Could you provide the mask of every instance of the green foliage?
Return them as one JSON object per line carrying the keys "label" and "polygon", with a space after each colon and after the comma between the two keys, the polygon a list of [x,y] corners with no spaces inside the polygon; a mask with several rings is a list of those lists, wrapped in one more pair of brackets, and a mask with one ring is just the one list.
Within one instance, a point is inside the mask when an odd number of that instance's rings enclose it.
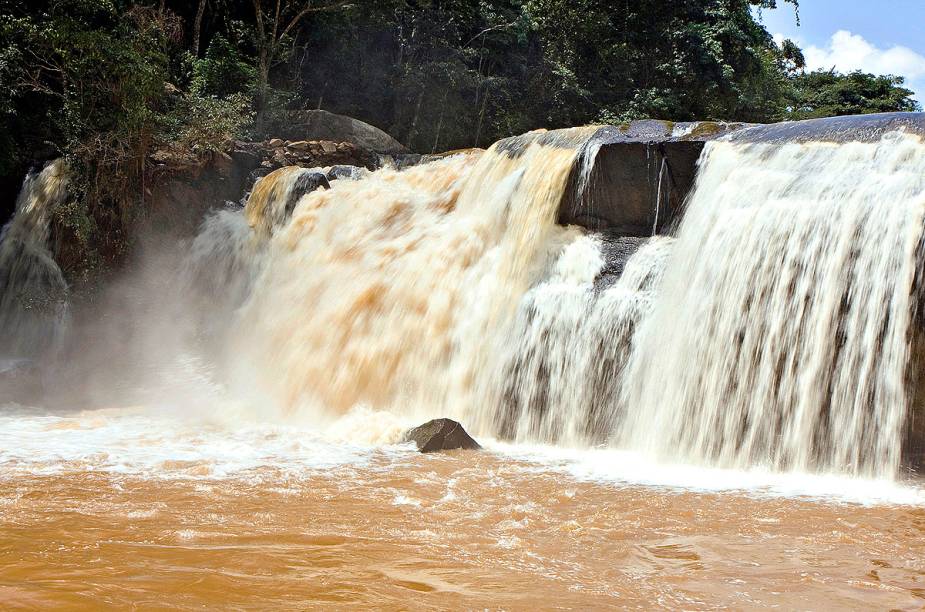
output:
{"label": "green foliage", "polygon": [[204,153],[227,150],[230,141],[246,132],[254,117],[252,97],[244,94],[231,94],[224,97],[200,95],[195,92],[180,94],[161,117],[162,125],[157,141],[160,148],[177,152],[179,156],[190,155],[197,157]]}
{"label": "green foliage", "polygon": [[847,74],[839,74],[833,71],[817,71],[794,75],[785,98],[786,108],[782,116],[791,119],[802,119],[865,113],[920,110],[920,106],[910,97],[914,94],[904,87],[904,78],[894,76],[878,76],[858,71]]}
{"label": "green foliage", "polygon": [[217,35],[212,40],[203,58],[193,60],[192,77],[189,89],[197,95],[225,97],[235,94],[253,94],[256,84],[257,73],[252,61],[241,53],[238,48],[221,35]]}

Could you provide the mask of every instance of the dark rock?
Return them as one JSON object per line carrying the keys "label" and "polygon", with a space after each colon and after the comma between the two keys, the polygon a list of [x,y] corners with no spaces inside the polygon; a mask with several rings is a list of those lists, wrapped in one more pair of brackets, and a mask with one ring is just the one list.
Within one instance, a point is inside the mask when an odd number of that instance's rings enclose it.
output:
{"label": "dark rock", "polygon": [[334,165],[327,172],[327,178],[330,180],[359,180],[368,176],[370,172],[366,168],[348,165]]}
{"label": "dark rock", "polygon": [[650,239],[639,237],[627,237],[602,235],[601,240],[601,251],[604,261],[604,265],[594,283],[596,291],[602,291],[612,286],[622,275],[626,265],[632,255]]}
{"label": "dark rock", "polygon": [[286,217],[288,218],[292,213],[296,205],[302,196],[319,188],[330,189],[330,184],[327,177],[321,172],[304,172],[296,179],[286,204]]}
{"label": "dark rock", "polygon": [[472,438],[468,434],[460,423],[446,418],[432,420],[405,433],[402,442],[414,442],[419,452],[426,453],[459,449],[474,450],[482,449],[480,445]]}
{"label": "dark rock", "polygon": [[378,167],[389,167],[398,170],[403,170],[426,162],[425,157],[419,154],[408,153],[406,154],[378,154],[377,159]]}
{"label": "dark rock", "polygon": [[[541,145],[581,147],[581,154],[569,180],[569,186],[560,208],[559,223],[577,225],[596,231],[606,231],[614,235],[643,237],[661,233],[670,233],[681,214],[684,201],[693,186],[697,163],[705,143],[744,128],[747,124],[733,124],[706,122],[692,123],[677,123],[647,120],[616,126],[605,126],[579,143],[575,143],[575,134],[556,138],[556,131],[540,134]],[[509,143],[509,154],[517,154],[519,147]],[[589,166],[591,170],[583,176],[583,169]]]}

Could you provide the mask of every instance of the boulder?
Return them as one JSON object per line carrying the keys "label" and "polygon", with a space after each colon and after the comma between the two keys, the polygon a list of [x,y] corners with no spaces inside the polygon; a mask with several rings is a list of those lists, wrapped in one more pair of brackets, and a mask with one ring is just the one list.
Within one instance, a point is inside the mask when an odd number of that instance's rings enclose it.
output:
{"label": "boulder", "polygon": [[279,138],[284,138],[295,141],[326,141],[338,143],[345,142],[376,153],[406,153],[407,149],[394,138],[382,130],[360,120],[322,110],[303,110],[299,111],[289,111],[270,121],[267,127],[267,133]]}
{"label": "boulder", "polygon": [[326,189],[330,189],[330,184],[327,177],[324,173],[307,171],[302,173],[297,179],[291,190],[287,201],[285,210],[287,219],[292,213],[296,205],[303,195],[310,193],[320,188]]}
{"label": "boulder", "polygon": [[426,453],[461,449],[468,450],[478,450],[482,447],[466,432],[461,424],[450,419],[441,418],[432,420],[405,433],[402,442],[415,442],[418,451]]}
{"label": "boulder", "polygon": [[303,140],[292,142],[286,145],[287,149],[294,151],[304,151],[309,149],[311,144],[310,142]]}

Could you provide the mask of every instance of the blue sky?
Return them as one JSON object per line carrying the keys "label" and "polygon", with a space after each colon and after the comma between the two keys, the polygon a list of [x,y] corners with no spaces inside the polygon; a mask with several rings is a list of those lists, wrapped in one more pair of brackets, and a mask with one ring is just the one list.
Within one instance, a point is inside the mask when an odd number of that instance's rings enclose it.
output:
{"label": "blue sky", "polygon": [[778,1],[782,8],[762,11],[762,20],[769,31],[784,38],[793,38],[803,49],[810,69],[834,67],[842,72],[857,69],[879,74],[890,73],[907,77],[907,87],[915,91],[918,102],[925,103],[925,0],[800,0],[800,25],[797,26],[792,5]]}

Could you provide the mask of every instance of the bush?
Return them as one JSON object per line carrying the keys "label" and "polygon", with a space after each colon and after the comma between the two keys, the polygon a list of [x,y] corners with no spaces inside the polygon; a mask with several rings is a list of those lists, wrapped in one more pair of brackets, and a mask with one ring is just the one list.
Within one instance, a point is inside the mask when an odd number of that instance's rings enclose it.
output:
{"label": "bush", "polygon": [[216,35],[211,42],[203,58],[193,60],[192,76],[189,89],[198,95],[224,97],[234,94],[254,95],[257,75],[254,67],[237,48],[221,35]]}

